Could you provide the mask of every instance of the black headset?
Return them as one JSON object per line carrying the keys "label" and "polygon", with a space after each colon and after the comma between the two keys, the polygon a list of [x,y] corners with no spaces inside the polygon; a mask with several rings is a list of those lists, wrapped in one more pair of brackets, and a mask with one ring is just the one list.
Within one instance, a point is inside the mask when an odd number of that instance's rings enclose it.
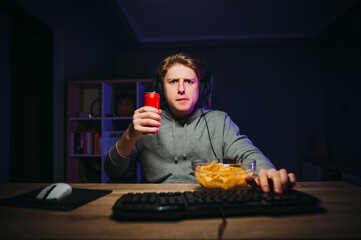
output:
{"label": "black headset", "polygon": [[[208,106],[208,100],[212,92],[213,86],[213,72],[208,72],[207,70],[207,74],[205,78],[206,79],[201,80],[199,86],[199,97],[197,105],[200,106]],[[166,106],[166,102],[164,93],[163,82],[157,75],[156,71],[153,81],[153,90],[160,94],[161,106],[162,109]]]}

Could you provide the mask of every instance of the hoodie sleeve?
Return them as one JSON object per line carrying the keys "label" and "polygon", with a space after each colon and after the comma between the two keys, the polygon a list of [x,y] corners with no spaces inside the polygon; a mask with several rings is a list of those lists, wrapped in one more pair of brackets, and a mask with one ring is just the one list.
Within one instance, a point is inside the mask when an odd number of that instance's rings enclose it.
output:
{"label": "hoodie sleeve", "polygon": [[135,151],[134,148],[132,153],[129,157],[125,157],[119,154],[116,148],[116,145],[113,145],[108,152],[104,163],[104,169],[108,177],[113,180],[122,181],[127,181],[136,175],[135,169],[135,165],[133,159],[135,155]]}
{"label": "hoodie sleeve", "polygon": [[248,162],[254,160],[256,161],[256,168],[254,174],[256,177],[260,169],[268,169],[275,168],[269,159],[255,146],[252,143],[245,135],[241,135],[239,127],[235,124],[227,114],[225,114],[224,121],[223,138],[223,142],[224,156],[227,157],[240,159],[244,162]]}

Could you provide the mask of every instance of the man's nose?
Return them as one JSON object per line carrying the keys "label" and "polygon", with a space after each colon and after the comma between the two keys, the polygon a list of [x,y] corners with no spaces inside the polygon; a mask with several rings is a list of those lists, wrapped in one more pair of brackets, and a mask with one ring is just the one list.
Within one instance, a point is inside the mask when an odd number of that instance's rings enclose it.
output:
{"label": "man's nose", "polygon": [[179,93],[182,94],[185,92],[184,81],[179,81],[178,90]]}

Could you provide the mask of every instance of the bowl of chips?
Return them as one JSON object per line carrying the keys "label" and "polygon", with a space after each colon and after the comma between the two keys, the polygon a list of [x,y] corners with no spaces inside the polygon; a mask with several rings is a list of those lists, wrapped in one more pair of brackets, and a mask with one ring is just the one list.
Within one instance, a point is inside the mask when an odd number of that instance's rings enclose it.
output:
{"label": "bowl of chips", "polygon": [[192,168],[194,172],[196,178],[198,182],[202,186],[207,189],[216,189],[231,190],[244,189],[248,187],[246,180],[245,180],[247,176],[252,176],[255,168],[255,161],[240,162],[234,161],[227,159],[198,159],[193,161],[192,162]]}

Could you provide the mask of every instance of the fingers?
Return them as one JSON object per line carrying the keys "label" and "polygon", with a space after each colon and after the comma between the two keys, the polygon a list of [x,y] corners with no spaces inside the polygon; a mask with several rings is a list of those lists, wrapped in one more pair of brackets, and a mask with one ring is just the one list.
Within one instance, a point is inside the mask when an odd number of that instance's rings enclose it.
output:
{"label": "fingers", "polygon": [[294,173],[288,173],[288,175],[290,183],[290,188],[292,188],[296,183],[296,177]]}
{"label": "fingers", "polygon": [[268,192],[270,191],[270,187],[268,181],[269,177],[268,175],[268,171],[264,169],[261,169],[258,175],[257,181],[258,179],[258,186],[259,184],[264,192]]}
{"label": "fingers", "polygon": [[257,178],[256,181],[260,186],[264,192],[268,192],[272,190],[276,193],[281,194],[282,192],[290,190],[296,183],[296,178],[294,174],[292,173],[286,173],[288,172],[284,169],[280,169],[278,172],[276,169],[268,169],[270,170],[261,169],[259,173]]}
{"label": "fingers", "polygon": [[274,169],[269,169],[271,170],[267,170],[263,171],[266,172],[260,177],[262,177],[260,180],[262,190],[265,192],[273,191],[277,193],[282,193],[281,175],[280,172]]}
{"label": "fingers", "polygon": [[134,112],[132,124],[135,131],[143,133],[153,133],[159,130],[159,128],[161,125],[160,120],[161,122],[161,115],[160,117],[161,110],[159,110],[155,108],[146,106],[138,109]]}
{"label": "fingers", "polygon": [[160,122],[154,121],[156,120],[146,119],[141,119],[137,120],[133,120],[133,126],[134,130],[139,132],[146,133],[153,133],[159,130],[160,125],[161,126]]}
{"label": "fingers", "polygon": [[270,175],[269,177],[270,179],[273,183],[273,191],[277,193],[282,193],[283,191],[283,186],[281,180],[281,172],[274,169],[271,169],[274,171],[270,171]]}
{"label": "fingers", "polygon": [[286,170],[285,169],[281,169],[279,170],[280,176],[280,184],[282,188],[282,191],[288,191],[290,188],[290,182],[289,177]]}
{"label": "fingers", "polygon": [[135,112],[153,112],[159,114],[163,111],[160,109],[159,110],[153,107],[147,106],[143,106],[145,107],[142,107],[136,110]]}
{"label": "fingers", "polygon": [[139,115],[144,117],[145,116],[150,117],[152,118],[161,120],[160,113],[161,115],[162,110],[159,110],[153,107],[152,107],[147,106],[140,108],[135,111],[133,116],[134,118],[134,115],[137,116]]}

